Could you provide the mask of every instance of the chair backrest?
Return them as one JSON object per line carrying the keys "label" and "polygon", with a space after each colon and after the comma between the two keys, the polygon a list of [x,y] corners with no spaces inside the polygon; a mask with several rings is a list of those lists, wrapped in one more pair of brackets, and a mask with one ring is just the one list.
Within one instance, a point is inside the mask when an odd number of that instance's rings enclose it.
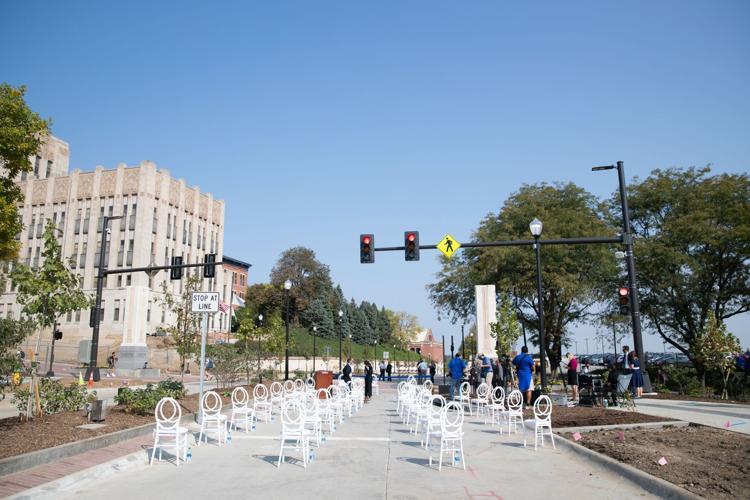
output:
{"label": "chair backrest", "polygon": [[288,394],[294,392],[295,388],[295,382],[292,380],[285,380],[283,384],[283,390],[284,394]]}
{"label": "chair backrest", "polygon": [[491,395],[491,399],[492,403],[496,405],[503,406],[505,398],[505,392],[504,387],[498,386],[493,389]]}
{"label": "chair backrest", "polygon": [[237,387],[231,392],[231,397],[232,407],[236,409],[239,408],[246,408],[248,404],[249,399],[249,395],[247,391],[244,387]]}
{"label": "chair backrest", "polygon": [[533,408],[535,419],[540,420],[550,420],[551,416],[552,409],[552,405],[551,401],[549,397],[545,395],[540,395],[534,403]]}
{"label": "chair backrest", "polygon": [[278,397],[282,395],[283,393],[283,387],[281,383],[277,381],[275,381],[271,384],[270,389],[270,393],[272,397]]}
{"label": "chair backrest", "polygon": [[176,400],[170,397],[163,397],[157,404],[155,411],[155,415],[157,426],[157,430],[172,430],[178,427],[181,417],[181,409]]}
{"label": "chair backrest", "polygon": [[431,391],[433,387],[433,385],[432,381],[428,379],[424,381],[423,386],[424,388],[429,390]]}
{"label": "chair backrest", "polygon": [[305,382],[301,379],[295,379],[294,383],[295,389],[300,391],[304,390],[305,386]]}
{"label": "chair backrest", "polygon": [[491,391],[491,387],[486,383],[482,383],[478,386],[477,390],[477,394],[478,398],[485,399],[489,397]]}
{"label": "chair backrest", "polygon": [[316,395],[308,394],[303,399],[304,408],[305,412],[308,417],[317,415],[320,405],[319,403],[320,401]]}
{"label": "chair backrest", "polygon": [[431,418],[439,418],[446,404],[446,399],[441,395],[432,395],[430,399],[428,412]]}
{"label": "chair backrest", "polygon": [[306,381],[306,383],[307,387],[311,387],[314,388],[315,386],[315,382],[313,378],[312,377],[308,377],[308,378]]}
{"label": "chair backrest", "polygon": [[303,404],[295,399],[291,401],[285,401],[282,407],[281,416],[282,426],[284,431],[293,430],[301,431],[304,425],[304,416],[305,416]]}
{"label": "chair backrest", "polygon": [[519,390],[515,389],[507,396],[507,403],[509,410],[518,411],[522,410],[523,398],[522,394]]}
{"label": "chair backrest", "polygon": [[454,401],[450,401],[444,406],[440,415],[441,431],[443,435],[460,433],[464,420],[464,414],[462,406],[458,403]]}
{"label": "chair backrest", "polygon": [[253,392],[253,396],[255,400],[262,401],[266,401],[269,395],[268,389],[265,385],[259,384],[254,387]]}
{"label": "chair backrest", "polygon": [[201,406],[204,416],[208,416],[217,415],[221,412],[222,406],[222,401],[220,395],[213,391],[208,391],[204,393],[201,403]]}
{"label": "chair backrest", "polygon": [[326,388],[319,388],[315,393],[319,400],[328,402],[331,398],[331,396],[330,391]]}
{"label": "chair backrest", "polygon": [[459,389],[460,396],[467,396],[470,394],[471,388],[470,383],[468,382],[462,382]]}

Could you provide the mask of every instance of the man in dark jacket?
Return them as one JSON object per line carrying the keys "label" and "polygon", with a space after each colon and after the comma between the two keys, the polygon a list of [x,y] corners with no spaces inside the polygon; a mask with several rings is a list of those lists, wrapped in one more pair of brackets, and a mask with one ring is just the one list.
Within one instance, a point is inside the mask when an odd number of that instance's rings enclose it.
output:
{"label": "man in dark jacket", "polygon": [[387,381],[392,381],[392,371],[393,367],[390,361],[389,361],[386,367],[386,371]]}
{"label": "man in dark jacket", "polygon": [[342,371],[343,379],[347,385],[350,385],[351,381],[352,368],[350,364],[351,362],[351,358],[347,358],[347,362]]}

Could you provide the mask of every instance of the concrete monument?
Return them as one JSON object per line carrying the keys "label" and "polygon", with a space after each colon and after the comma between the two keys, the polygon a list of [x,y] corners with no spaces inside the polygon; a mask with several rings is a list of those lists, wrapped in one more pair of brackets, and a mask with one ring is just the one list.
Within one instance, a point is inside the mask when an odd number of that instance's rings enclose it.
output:
{"label": "concrete monument", "polygon": [[476,303],[477,337],[477,353],[486,355],[491,358],[497,358],[497,353],[495,347],[496,343],[496,339],[491,329],[491,324],[496,323],[496,292],[495,285],[475,285]]}

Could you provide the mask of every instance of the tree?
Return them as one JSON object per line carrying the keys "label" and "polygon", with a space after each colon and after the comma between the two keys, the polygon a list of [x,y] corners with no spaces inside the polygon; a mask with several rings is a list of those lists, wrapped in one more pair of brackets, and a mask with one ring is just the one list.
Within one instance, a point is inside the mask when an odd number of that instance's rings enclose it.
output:
{"label": "tree", "polygon": [[711,176],[708,168],[654,170],[646,180],[629,185],[632,227],[635,234],[635,252],[638,262],[638,282],[641,310],[646,321],[666,342],[688,356],[702,379],[705,375],[706,366],[700,353],[700,340],[712,316],[719,322],[750,310],[750,177],[746,174],[724,174]]}
{"label": "tree", "polygon": [[317,336],[332,338],[336,336],[336,332],[335,323],[333,317],[333,313],[330,308],[330,301],[324,298],[318,298],[313,301],[308,309],[303,313],[303,319],[306,324],[310,325],[310,329],[315,326],[317,326]]}
{"label": "tree", "polygon": [[[706,369],[719,371],[723,381],[722,399],[727,399],[727,384],[730,377],[735,368],[735,354],[741,352],[741,347],[738,338],[727,332],[725,324],[716,318],[713,313],[709,313],[704,331],[695,342],[695,357]],[[705,391],[705,376],[701,382]]]}
{"label": "tree", "polygon": [[[437,276],[437,282],[427,286],[430,298],[440,314],[448,315],[453,323],[473,315],[476,284],[495,284],[499,294],[514,294],[519,303],[518,318],[533,333],[529,338],[538,345],[538,305],[534,251],[530,246],[513,247],[469,248],[462,255],[442,259],[443,268]],[[603,299],[613,286],[618,273],[612,250],[607,245],[547,245],[542,247],[542,273],[546,343],[544,348],[552,366],[558,366],[570,326],[590,319],[592,305]],[[537,216],[544,224],[543,239],[613,235],[615,230],[605,220],[605,210],[592,195],[574,184],[553,184],[525,185],[507,199],[499,212],[487,215],[473,234],[472,241],[530,240],[529,223]]]}
{"label": "tree", "polygon": [[266,317],[270,317],[272,314],[281,312],[283,307],[283,290],[268,283],[261,283],[249,286],[247,290],[244,310],[245,309],[257,318],[257,314],[262,314]]}
{"label": "tree", "polygon": [[[284,323],[279,312],[265,317],[260,325],[257,319],[250,316],[242,317],[237,335],[240,352],[240,362],[249,380],[251,367],[255,366],[259,373],[261,367],[258,362],[259,358],[264,359],[270,356],[280,359],[284,355],[285,343],[285,336]],[[294,346],[290,337],[290,349]]]}
{"label": "tree", "polygon": [[27,320],[15,320],[11,318],[0,318],[0,374],[7,375],[15,371],[20,371],[22,365],[16,351],[17,346],[33,331],[33,323]]}
{"label": "tree", "polygon": [[497,322],[491,325],[491,330],[497,342],[497,352],[500,357],[509,355],[512,348],[521,336],[522,332],[521,324],[518,320],[514,306],[509,296],[504,294],[501,298],[500,304],[497,311]]}
{"label": "tree", "polygon": [[401,311],[389,311],[389,316],[392,333],[391,341],[400,349],[406,349],[409,343],[415,339],[417,334],[423,329],[418,322],[417,317],[408,313]]}
{"label": "tree", "polygon": [[192,293],[200,291],[202,280],[197,273],[188,273],[184,283],[183,292],[178,295],[172,293],[166,283],[161,284],[163,294],[159,303],[174,316],[175,320],[166,329],[171,336],[171,340],[180,357],[180,364],[181,376],[187,371],[187,362],[196,355],[200,344],[201,333],[200,328],[201,319],[200,314],[191,312],[191,299]]}
{"label": "tree", "polygon": [[308,308],[315,299],[330,297],[332,290],[332,284],[329,267],[318,261],[313,250],[302,247],[295,247],[284,251],[271,272],[270,280],[272,285],[282,294],[285,280],[291,280],[292,286],[289,292],[290,302],[290,312],[294,321],[299,322],[300,315]]}
{"label": "tree", "polygon": [[14,259],[17,255],[19,243],[15,236],[24,228],[16,205],[24,200],[20,187],[15,183],[15,179],[21,172],[29,172],[33,169],[29,158],[38,152],[41,145],[49,133],[49,121],[43,119],[28,107],[24,99],[26,90],[24,86],[14,87],[2,82],[0,86],[0,260]]}

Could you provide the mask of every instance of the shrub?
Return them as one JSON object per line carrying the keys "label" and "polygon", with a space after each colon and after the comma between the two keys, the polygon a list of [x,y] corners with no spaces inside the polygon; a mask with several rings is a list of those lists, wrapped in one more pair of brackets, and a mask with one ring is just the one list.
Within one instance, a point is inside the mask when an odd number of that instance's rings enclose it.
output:
{"label": "shrub", "polygon": [[[73,383],[66,387],[61,381],[53,379],[43,378],[38,380],[41,407],[44,414],[53,414],[68,411],[75,411],[83,408],[89,398],[86,387]],[[28,387],[18,387],[14,393],[12,402],[21,413],[26,410],[29,393]],[[95,397],[96,393],[95,390],[91,395]]]}
{"label": "shrub", "polygon": [[170,379],[159,382],[156,386],[149,384],[143,389],[139,389],[121,388],[115,398],[115,403],[125,406],[126,413],[132,413],[140,415],[144,415],[153,414],[158,401],[164,397],[171,397],[175,399],[180,399],[185,396],[186,392],[183,382],[175,380]]}

